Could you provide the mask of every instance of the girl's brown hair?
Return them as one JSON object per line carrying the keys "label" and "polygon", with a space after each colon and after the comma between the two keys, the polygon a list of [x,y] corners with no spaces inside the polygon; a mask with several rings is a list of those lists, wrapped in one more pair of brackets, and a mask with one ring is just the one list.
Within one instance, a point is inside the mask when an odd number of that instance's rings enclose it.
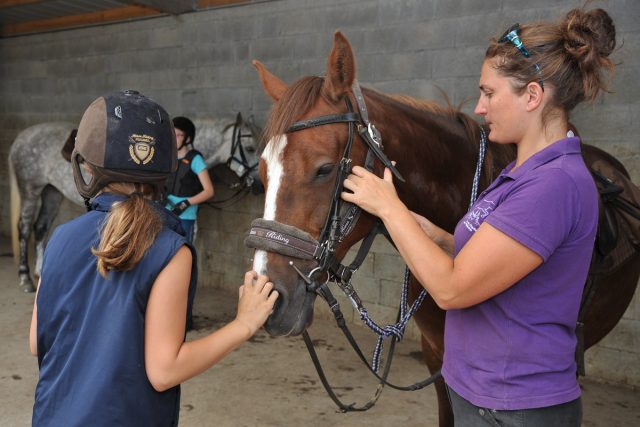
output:
{"label": "girl's brown hair", "polygon": [[[611,18],[603,9],[587,10],[583,7],[569,11],[565,17],[556,23],[541,22],[522,25],[518,34],[530,57],[526,57],[509,41],[493,38],[484,57],[488,59],[495,58],[493,65],[501,74],[513,78],[515,91],[522,91],[530,82],[543,81],[545,85],[552,85],[556,95],[546,107],[551,108],[556,107],[568,114],[576,105],[585,100],[593,101],[600,91],[609,91],[604,73],[613,74],[615,65],[609,57],[616,45],[615,27]],[[538,73],[535,63],[540,68]]]}
{"label": "girl's brown hair", "polygon": [[112,206],[101,232],[101,239],[98,248],[92,248],[92,252],[97,258],[97,270],[104,278],[110,270],[125,271],[132,269],[144,256],[155,240],[163,225],[161,217],[145,198],[157,194],[156,188],[148,184],[118,183],[109,183],[103,191],[128,196],[124,201],[116,203]]}

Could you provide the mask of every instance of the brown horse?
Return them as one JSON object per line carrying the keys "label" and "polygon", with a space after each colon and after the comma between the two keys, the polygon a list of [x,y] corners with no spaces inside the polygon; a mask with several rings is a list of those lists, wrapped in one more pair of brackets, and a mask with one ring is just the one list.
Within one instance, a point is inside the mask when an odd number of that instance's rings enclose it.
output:
{"label": "brown horse", "polygon": [[[266,185],[264,220],[286,225],[286,229],[303,231],[317,241],[327,218],[340,159],[349,138],[350,124],[332,123],[290,131],[293,123],[330,115],[346,115],[346,97],[353,106],[358,104],[352,89],[356,79],[354,54],[346,38],[337,31],[325,77],[303,77],[289,86],[273,75],[260,62],[254,61],[264,89],[274,102],[265,133],[268,143],[262,156],[260,167],[261,178]],[[395,160],[406,182],[396,182],[398,194],[408,208],[428,218],[441,227],[451,232],[468,207],[480,141],[480,126],[468,116],[451,108],[402,96],[389,96],[365,87],[363,92],[369,118],[381,133],[387,158]],[[291,263],[307,275],[318,265],[314,259],[285,255],[264,248],[256,251],[254,258],[254,269],[269,276],[280,294],[277,304],[265,327],[272,335],[298,335],[312,322],[315,294],[308,291],[301,275],[292,268]],[[637,254],[616,277],[617,287],[599,286],[586,320],[586,345],[593,345],[615,325],[628,305],[636,285],[639,272]],[[443,337],[445,313],[428,297],[414,317],[422,334],[423,353],[430,372],[436,372],[442,364],[444,348]],[[484,188],[515,155],[512,147],[490,144],[480,178],[480,189]],[[341,259],[350,247],[363,238],[374,225],[375,219],[369,215],[361,214],[353,230],[336,248],[336,258]],[[441,426],[453,425],[452,415],[443,382],[436,382]],[[361,137],[355,136],[351,156],[354,164],[364,164],[367,148]],[[414,298],[422,288],[413,277],[410,284],[410,298]],[[601,159],[605,154],[596,149],[589,148],[589,154]],[[380,175],[383,167],[376,161],[374,171]],[[623,295],[623,300],[613,301],[613,294]]]}

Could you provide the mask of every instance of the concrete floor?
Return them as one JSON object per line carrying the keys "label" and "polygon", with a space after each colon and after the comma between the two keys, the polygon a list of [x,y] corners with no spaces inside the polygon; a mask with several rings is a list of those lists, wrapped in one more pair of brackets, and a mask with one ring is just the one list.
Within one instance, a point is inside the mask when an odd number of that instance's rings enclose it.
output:
{"label": "concrete floor", "polygon": [[[253,339],[210,370],[184,384],[181,405],[181,427],[215,426],[220,427],[255,426],[363,426],[372,427],[398,425],[407,426],[437,426],[437,418],[435,392],[430,388],[415,392],[401,392],[386,388],[375,407],[367,412],[346,414],[338,413],[319,381],[301,338],[273,338],[260,331]],[[23,294],[17,287],[17,275],[7,239],[0,239],[0,340],[3,349],[0,361],[0,426],[29,426],[35,385],[37,380],[37,361],[28,351],[28,331],[34,295]],[[329,378],[345,401],[362,403],[370,398],[376,383],[360,364],[333,323],[319,318],[310,330],[310,334],[318,344],[318,352],[324,364]],[[587,378],[582,380],[584,407],[584,426],[599,426],[603,427],[640,425],[640,391],[593,382]],[[189,333],[189,339],[204,335],[232,319],[235,313],[236,297],[216,289],[204,288],[198,291],[195,310],[195,330]],[[426,378],[426,370],[419,360],[419,344],[412,341],[404,341],[397,348],[391,379],[398,383],[405,384]],[[353,327],[353,333],[368,355],[375,338],[365,328]]]}

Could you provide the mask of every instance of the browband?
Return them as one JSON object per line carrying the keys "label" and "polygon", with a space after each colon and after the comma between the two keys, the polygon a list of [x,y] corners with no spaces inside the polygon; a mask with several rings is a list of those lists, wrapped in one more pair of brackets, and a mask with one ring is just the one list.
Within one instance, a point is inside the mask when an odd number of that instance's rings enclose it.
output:
{"label": "browband", "polygon": [[297,121],[287,129],[287,133],[303,130],[308,128],[337,123],[358,122],[360,118],[356,112],[349,112],[341,114],[324,115],[310,119]]}

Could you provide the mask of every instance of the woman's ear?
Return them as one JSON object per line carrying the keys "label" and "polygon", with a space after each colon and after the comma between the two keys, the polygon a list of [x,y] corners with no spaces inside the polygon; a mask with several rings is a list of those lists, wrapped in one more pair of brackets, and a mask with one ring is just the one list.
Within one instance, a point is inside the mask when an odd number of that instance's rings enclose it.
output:
{"label": "woman's ear", "polygon": [[541,106],[544,98],[545,93],[542,88],[538,82],[531,82],[526,86],[527,104],[527,111],[533,111]]}

